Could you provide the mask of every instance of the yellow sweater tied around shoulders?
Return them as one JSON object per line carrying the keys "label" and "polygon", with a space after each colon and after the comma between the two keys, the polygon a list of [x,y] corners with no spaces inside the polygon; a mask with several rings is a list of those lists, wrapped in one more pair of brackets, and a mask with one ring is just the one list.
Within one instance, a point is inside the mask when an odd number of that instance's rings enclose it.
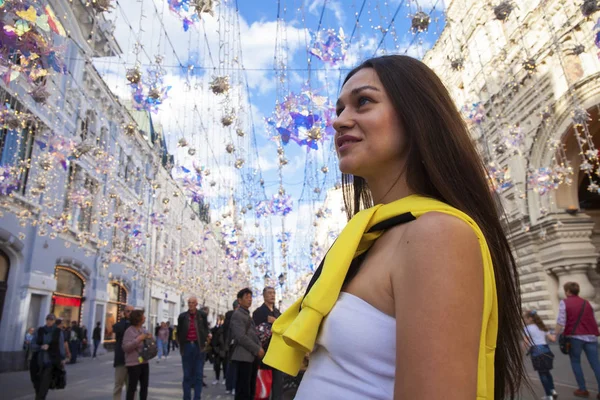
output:
{"label": "yellow sweater tied around shoulders", "polygon": [[320,275],[312,287],[305,296],[299,299],[282,314],[272,326],[272,339],[263,362],[292,376],[297,376],[305,355],[313,350],[323,320],[333,308],[337,300],[350,265],[353,259],[368,250],[373,243],[383,234],[385,230],[369,232],[372,227],[381,222],[403,214],[410,213],[416,218],[428,212],[441,212],[457,217],[470,225],[477,236],[483,258],[484,278],[483,320],[481,329],[478,362],[477,400],[494,399],[494,360],[498,327],[498,310],[495,281],[491,256],[483,233],[472,219],[462,212],[440,201],[417,195],[412,195],[385,205],[378,205],[359,212],[350,220],[326,255]]}

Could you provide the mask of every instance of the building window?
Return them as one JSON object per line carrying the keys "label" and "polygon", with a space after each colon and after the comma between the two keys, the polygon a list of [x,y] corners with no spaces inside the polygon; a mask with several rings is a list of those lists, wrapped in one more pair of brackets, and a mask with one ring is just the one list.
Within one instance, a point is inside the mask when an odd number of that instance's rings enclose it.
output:
{"label": "building window", "polygon": [[[20,126],[15,129],[10,129],[5,126],[0,126],[0,166],[6,166],[15,168],[15,174],[17,174],[19,179],[18,193],[25,194],[25,188],[30,169],[30,164],[36,127],[34,123],[29,122],[24,126]],[[0,88],[0,98],[4,99],[4,104],[16,113],[20,113],[27,112],[26,108],[14,97],[4,90]]]}
{"label": "building window", "polygon": [[69,179],[67,187],[67,192],[65,202],[65,211],[69,211],[73,216],[73,220],[79,231],[91,232],[91,228],[94,211],[95,197],[98,191],[99,185],[97,181],[83,170],[81,167],[72,163],[69,167]]}
{"label": "building window", "polygon": [[55,274],[55,278],[57,282],[56,290],[53,294],[52,299],[52,312],[59,318],[63,320],[65,325],[69,326],[72,321],[80,322],[81,312],[85,282],[84,277],[77,272],[69,268],[61,266],[56,266]]}
{"label": "building window", "polygon": [[7,284],[10,267],[10,262],[7,255],[0,251],[0,323],[1,323],[3,307],[8,285]]}
{"label": "building window", "polygon": [[105,332],[104,337],[105,341],[117,340],[112,329],[113,325],[120,321],[122,317],[122,314],[127,303],[127,292],[124,286],[117,282],[110,282],[107,288],[109,299],[106,307],[105,322]]}

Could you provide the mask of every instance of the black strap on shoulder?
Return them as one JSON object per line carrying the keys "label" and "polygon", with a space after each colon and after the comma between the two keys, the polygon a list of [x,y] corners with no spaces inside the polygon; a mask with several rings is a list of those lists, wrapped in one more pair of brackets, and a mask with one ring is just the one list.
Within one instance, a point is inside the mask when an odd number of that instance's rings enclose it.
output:
{"label": "black strap on shoulder", "polygon": [[[376,224],[367,231],[369,233],[386,230],[398,225],[412,221],[416,219],[412,213],[407,212],[380,222]],[[366,255],[366,252],[354,259],[347,274],[345,282],[347,281],[349,277],[353,277],[357,273],[360,266]],[[322,271],[327,254],[326,253],[314,274],[305,292],[304,296],[305,298],[320,276]],[[302,307],[300,304],[300,310]]]}
{"label": "black strap on shoulder", "polygon": [[577,328],[580,322],[584,312],[587,301],[584,300],[584,302],[582,305],[582,307],[577,320],[572,331],[571,335],[574,335]]}

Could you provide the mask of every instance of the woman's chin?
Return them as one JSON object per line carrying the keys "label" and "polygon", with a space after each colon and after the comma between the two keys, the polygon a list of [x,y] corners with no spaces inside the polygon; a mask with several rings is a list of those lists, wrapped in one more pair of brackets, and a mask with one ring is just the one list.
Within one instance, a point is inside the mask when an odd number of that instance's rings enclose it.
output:
{"label": "woman's chin", "polygon": [[351,175],[360,176],[360,169],[355,163],[348,159],[341,159],[339,162],[339,168],[342,173]]}

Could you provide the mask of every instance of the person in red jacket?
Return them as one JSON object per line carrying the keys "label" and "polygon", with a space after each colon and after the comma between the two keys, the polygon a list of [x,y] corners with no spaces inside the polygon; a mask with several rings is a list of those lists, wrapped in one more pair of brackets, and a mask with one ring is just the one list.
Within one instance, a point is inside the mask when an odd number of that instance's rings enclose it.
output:
{"label": "person in red jacket", "polygon": [[[573,392],[575,397],[589,398],[589,393],[586,387],[584,375],[581,366],[581,353],[585,352],[586,356],[595,375],[600,390],[600,363],[598,353],[598,337],[600,333],[597,322],[594,315],[594,311],[590,303],[579,296],[580,287],[578,283],[574,282],[566,282],[563,287],[565,292],[566,298],[560,302],[556,330],[556,335],[563,333],[570,338],[571,344],[569,355],[573,371],[579,388]],[[600,399],[599,393],[596,399]]]}

